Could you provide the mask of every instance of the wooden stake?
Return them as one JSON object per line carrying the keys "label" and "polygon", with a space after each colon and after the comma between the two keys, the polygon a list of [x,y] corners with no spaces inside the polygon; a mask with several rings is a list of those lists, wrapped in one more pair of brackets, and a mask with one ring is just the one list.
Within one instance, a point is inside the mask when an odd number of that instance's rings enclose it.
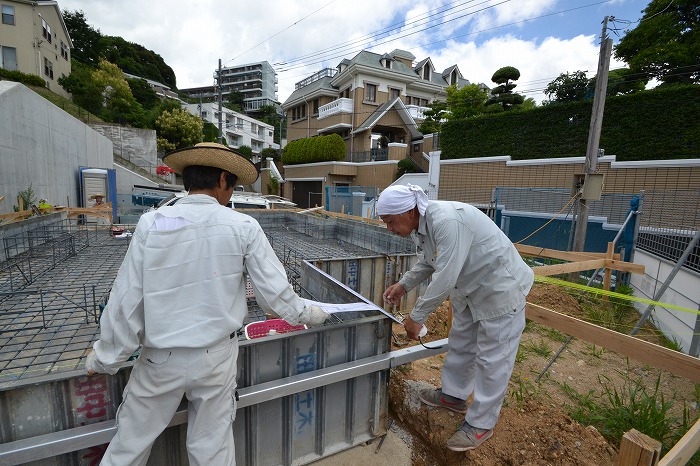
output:
{"label": "wooden stake", "polygon": [[634,429],[632,429],[624,434],[620,444],[620,448],[616,465],[619,466],[653,466],[658,464],[661,448],[661,442],[657,441],[646,435]]}

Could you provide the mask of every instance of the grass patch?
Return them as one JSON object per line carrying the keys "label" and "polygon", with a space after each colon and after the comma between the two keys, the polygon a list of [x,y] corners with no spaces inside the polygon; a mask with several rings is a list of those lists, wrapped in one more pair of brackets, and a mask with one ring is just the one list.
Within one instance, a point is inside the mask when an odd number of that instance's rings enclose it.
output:
{"label": "grass patch", "polygon": [[623,374],[622,386],[616,387],[607,376],[600,376],[599,381],[602,391],[598,396],[592,390],[585,394],[580,394],[565,384],[561,387],[572,400],[574,404],[565,406],[570,416],[582,425],[592,425],[611,443],[618,446],[623,434],[633,428],[663,443],[663,451],[668,451],[697,419],[691,419],[690,412],[687,408],[683,410],[683,415],[680,419],[671,415],[670,411],[674,402],[666,400],[660,389],[661,377],[658,377],[653,387],[647,389],[641,379],[633,379],[627,374]]}
{"label": "grass patch", "polygon": [[528,351],[543,357],[548,357],[552,355],[552,350],[549,345],[545,340],[540,339],[535,341],[532,340],[527,342],[523,345],[524,350]]}

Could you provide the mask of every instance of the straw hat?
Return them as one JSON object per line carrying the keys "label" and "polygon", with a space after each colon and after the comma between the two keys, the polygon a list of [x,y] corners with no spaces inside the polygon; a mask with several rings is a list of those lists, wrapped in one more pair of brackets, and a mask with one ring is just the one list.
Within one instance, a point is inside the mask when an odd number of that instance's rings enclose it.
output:
{"label": "straw hat", "polygon": [[90,196],[90,200],[93,200],[97,198],[97,197],[101,197],[104,198],[105,196],[104,194],[100,193],[95,193]]}
{"label": "straw hat", "polygon": [[253,183],[258,178],[258,173],[253,163],[235,151],[217,143],[207,142],[199,143],[194,146],[181,149],[171,152],[163,157],[163,162],[180,175],[187,166],[196,165],[216,167],[227,171],[237,176],[237,184],[248,185]]}

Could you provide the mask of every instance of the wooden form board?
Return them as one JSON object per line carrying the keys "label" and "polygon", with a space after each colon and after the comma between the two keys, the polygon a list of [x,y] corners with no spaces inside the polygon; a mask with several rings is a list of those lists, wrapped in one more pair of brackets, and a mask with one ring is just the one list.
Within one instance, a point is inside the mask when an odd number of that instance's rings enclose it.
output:
{"label": "wooden form board", "polygon": [[691,429],[689,429],[686,433],[657,464],[660,466],[684,466],[699,449],[700,451],[700,420],[698,420]]}
{"label": "wooden form board", "polygon": [[526,308],[526,317],[533,321],[558,330],[566,334],[600,346],[657,368],[662,368],[674,374],[685,378],[695,383],[700,383],[700,359],[624,334],[619,333],[543,307],[529,302]]}

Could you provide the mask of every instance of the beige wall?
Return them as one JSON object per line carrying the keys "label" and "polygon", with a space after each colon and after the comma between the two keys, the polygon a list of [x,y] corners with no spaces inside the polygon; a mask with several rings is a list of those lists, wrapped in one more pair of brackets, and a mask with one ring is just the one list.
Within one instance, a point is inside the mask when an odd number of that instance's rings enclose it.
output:
{"label": "beige wall", "polygon": [[[572,188],[575,174],[583,174],[583,158],[574,158],[572,162],[565,163],[548,161],[544,159],[536,162],[509,162],[507,156],[484,161],[476,159],[467,159],[441,162],[439,197],[443,199],[481,203],[491,201],[493,189],[497,187],[517,187]],[[646,162],[615,162],[614,156],[607,156],[599,159],[598,172],[604,175],[603,193],[638,193],[642,190],[652,191],[665,190],[700,190],[700,164],[693,165],[674,160]]]}
{"label": "beige wall", "polygon": [[[59,78],[69,75],[71,71],[69,47],[70,43],[55,5],[40,5],[4,0],[2,4],[14,7],[15,17],[15,25],[0,24],[0,45],[15,48],[17,55],[17,63],[18,71],[39,76],[46,81],[48,88],[58,94],[68,97],[69,95],[58,83]],[[42,17],[51,28],[51,44],[42,36]],[[53,66],[53,79],[45,73],[44,59],[48,60]],[[68,49],[67,59],[61,55],[61,43],[65,44]]]}
{"label": "beige wall", "polygon": [[[311,179],[326,178],[322,183],[322,189],[324,193],[326,186],[334,186],[339,183],[344,184],[348,183],[352,186],[370,186],[382,189],[391,184],[396,179],[397,161],[389,161],[385,162],[361,163],[335,162],[296,165],[285,165],[284,170],[284,179]],[[294,181],[289,181],[283,184],[284,196],[290,198]]]}

